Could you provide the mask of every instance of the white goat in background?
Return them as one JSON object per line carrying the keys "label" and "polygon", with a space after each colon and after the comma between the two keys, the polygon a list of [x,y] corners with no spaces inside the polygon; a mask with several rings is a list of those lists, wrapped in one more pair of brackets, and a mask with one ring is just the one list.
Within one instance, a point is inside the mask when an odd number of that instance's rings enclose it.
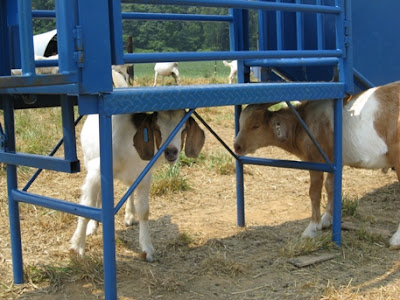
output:
{"label": "white goat in background", "polygon": [[[114,177],[130,187],[150,160],[186,113],[183,109],[178,111],[162,111],[149,114],[145,113],[113,115],[112,122],[113,166]],[[197,157],[204,144],[205,136],[204,132],[197,124],[193,118],[189,118],[170,143],[162,155],[137,187],[135,191],[137,198],[135,210],[134,198],[133,194],[127,199],[124,222],[127,226],[135,224],[135,211],[139,222],[139,243],[147,261],[153,261],[154,249],[151,240],[148,221],[149,213],[149,192],[152,179],[151,171],[163,161],[173,164],[178,161],[180,152],[185,141],[185,152],[188,157]],[[88,115],[81,132],[81,141],[84,163],[87,173],[82,189],[81,204],[94,207],[100,207],[101,203],[99,136],[99,124],[98,115]],[[77,227],[71,241],[71,251],[84,256],[86,235],[96,234],[98,225],[97,221],[79,217]],[[115,87],[128,87],[127,83],[119,80],[124,77],[112,69]]]}
{"label": "white goat in background", "polygon": [[157,79],[158,75],[162,75],[163,81],[165,76],[172,76],[174,79],[176,84],[179,85],[180,81],[180,77],[178,67],[178,62],[158,62],[157,64],[156,62],[154,69],[155,73],[155,77],[153,86],[156,86],[157,83]]}
{"label": "white goat in background", "polygon": [[[400,182],[400,81],[394,83],[370,89],[346,99],[343,111],[343,164],[352,167],[371,169],[394,168]],[[240,129],[234,143],[235,152],[239,155],[245,155],[253,152],[260,148],[270,146],[277,146],[295,155],[303,161],[318,162],[324,162],[323,158],[293,113],[289,108],[284,108],[278,111],[269,111],[270,104],[248,105],[243,111],[240,117]],[[297,111],[332,162],[333,156],[333,101],[311,101],[297,106]],[[325,186],[328,196],[327,208],[321,219],[320,205],[323,182],[323,172],[310,171],[310,183],[309,194],[312,206],[312,215],[310,224],[303,233],[302,237],[315,237],[318,230],[328,227],[332,224],[333,198],[333,174],[329,172],[325,181]],[[390,247],[396,249],[400,248],[400,226],[390,240]]]}
{"label": "white goat in background", "polygon": [[223,63],[225,66],[230,67],[230,73],[228,78],[229,80],[229,84],[232,84],[233,80],[237,74],[238,67],[238,63],[237,60],[232,60],[234,61],[229,62],[225,60],[224,59]]}

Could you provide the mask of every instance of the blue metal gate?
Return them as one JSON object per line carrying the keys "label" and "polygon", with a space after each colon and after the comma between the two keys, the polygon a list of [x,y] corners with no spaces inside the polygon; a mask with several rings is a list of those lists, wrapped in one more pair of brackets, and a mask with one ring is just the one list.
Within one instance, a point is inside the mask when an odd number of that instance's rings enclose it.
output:
{"label": "blue metal gate", "polygon": [[[30,203],[96,220],[103,223],[105,298],[117,299],[114,223],[114,216],[150,167],[146,169],[118,204],[114,207],[111,134],[111,115],[166,110],[187,109],[187,114],[179,126],[199,107],[234,105],[236,117],[236,133],[238,129],[238,118],[243,104],[274,102],[279,101],[335,99],[335,140],[334,161],[321,164],[309,162],[287,161],[237,156],[224,144],[237,161],[237,221],[239,226],[245,226],[243,179],[243,164],[254,164],[334,172],[334,214],[332,239],[339,245],[341,240],[340,226],[341,220],[341,131],[342,97],[353,90],[351,32],[350,20],[351,2],[342,0],[286,0],[264,1],[228,0],[186,0],[134,1],[134,3],[216,7],[227,8],[227,15],[155,14],[151,13],[121,12],[121,0],[55,0],[55,12],[32,11],[31,0],[0,0],[0,107],[4,112],[4,130],[1,134],[0,162],[7,163],[7,184],[9,204],[14,278],[15,283],[23,283],[23,271],[19,211],[19,202]],[[63,172],[78,172],[80,168],[76,152],[73,106],[78,106],[80,115],[99,114],[101,163],[102,208],[93,208],[28,192],[30,183],[22,190],[18,189],[16,166],[26,166]],[[169,20],[221,22],[229,22],[231,51],[152,53],[123,53],[122,24],[123,19]],[[117,89],[112,88],[111,66],[115,64],[178,61],[201,61],[237,59],[239,63],[238,84],[154,87],[140,87]],[[16,152],[14,121],[14,110],[58,106],[62,107],[65,157],[59,158]],[[56,17],[59,61],[34,61],[32,16]],[[249,11],[256,11],[258,15],[259,49],[249,50]],[[59,65],[59,74],[47,75],[36,75],[34,67]],[[261,82],[250,83],[250,67],[261,67]],[[13,68],[22,68],[22,76],[10,76]]]}

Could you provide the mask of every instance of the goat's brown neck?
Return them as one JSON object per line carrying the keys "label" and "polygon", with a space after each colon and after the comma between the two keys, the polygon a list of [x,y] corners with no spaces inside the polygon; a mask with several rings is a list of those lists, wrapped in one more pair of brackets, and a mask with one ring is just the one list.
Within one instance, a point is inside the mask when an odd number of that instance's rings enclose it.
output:
{"label": "goat's brown neck", "polygon": [[301,151],[297,143],[298,142],[298,138],[301,133],[303,130],[303,128],[300,123],[296,116],[294,115],[292,111],[288,109],[284,115],[283,116],[284,119],[289,128],[288,129],[288,138],[280,143],[279,147],[290,153],[299,157],[301,156]]}

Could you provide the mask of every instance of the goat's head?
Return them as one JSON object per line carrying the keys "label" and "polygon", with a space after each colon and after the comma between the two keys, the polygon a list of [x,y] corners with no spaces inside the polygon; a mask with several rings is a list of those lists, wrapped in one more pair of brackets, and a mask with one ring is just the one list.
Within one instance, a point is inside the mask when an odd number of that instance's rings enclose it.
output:
{"label": "goat's head", "polygon": [[[157,112],[150,114],[134,114],[134,122],[136,125],[137,131],[133,139],[135,148],[142,160],[150,160],[154,155],[155,150],[160,148],[161,146],[184,116],[185,112],[183,111],[167,111]],[[179,159],[179,153],[185,143],[185,154],[189,157],[197,157],[199,154],[204,144],[205,138],[204,132],[198,125],[193,118],[190,117],[186,123],[179,131],[164,151],[164,157],[170,164],[174,164]]]}
{"label": "goat's head", "polygon": [[239,155],[245,155],[250,153],[254,153],[257,149],[271,145],[278,145],[288,139],[288,129],[286,125],[287,124],[281,117],[281,113],[269,111],[269,107],[274,104],[258,104],[256,105],[248,105],[243,111],[240,116],[239,123],[239,131],[234,142],[234,150]]}

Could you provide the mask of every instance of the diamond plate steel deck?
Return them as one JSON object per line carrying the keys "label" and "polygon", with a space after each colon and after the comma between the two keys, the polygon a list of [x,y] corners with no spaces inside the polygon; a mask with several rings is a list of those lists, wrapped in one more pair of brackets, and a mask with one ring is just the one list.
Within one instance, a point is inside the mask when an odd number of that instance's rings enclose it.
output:
{"label": "diamond plate steel deck", "polygon": [[344,85],[341,83],[324,83],[269,83],[247,84],[237,84],[181,86],[155,87],[144,87],[121,89],[116,89],[113,93],[104,95],[104,112],[111,115],[118,114],[179,109],[231,105],[284,101],[303,100],[315,100],[324,99],[343,98],[344,94]]}

